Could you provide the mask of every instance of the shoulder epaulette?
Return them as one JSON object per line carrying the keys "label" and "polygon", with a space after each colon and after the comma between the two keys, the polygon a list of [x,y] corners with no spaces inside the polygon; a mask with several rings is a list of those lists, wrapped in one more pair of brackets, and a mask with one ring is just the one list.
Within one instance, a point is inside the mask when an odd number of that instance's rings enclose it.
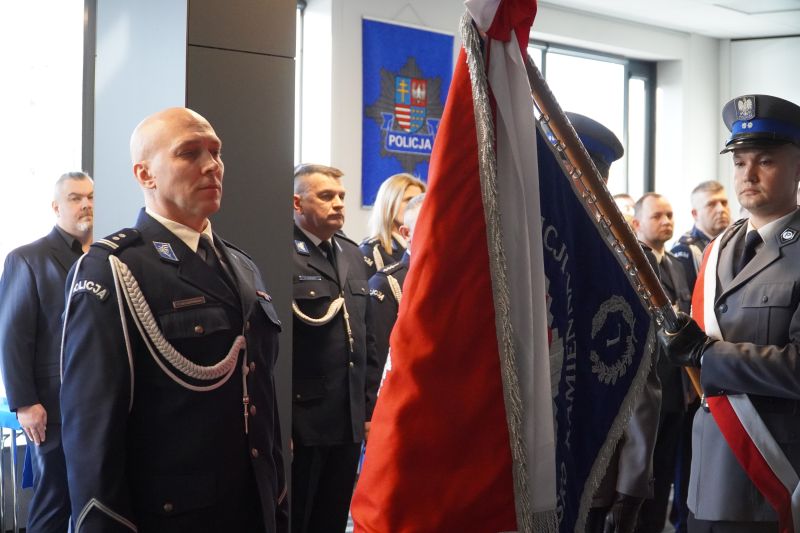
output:
{"label": "shoulder epaulette", "polygon": [[116,254],[135,243],[141,239],[141,235],[138,230],[131,228],[125,228],[106,237],[99,239],[92,243],[91,247],[106,251],[111,254]]}
{"label": "shoulder epaulette", "polygon": [[356,242],[351,239],[345,234],[340,230],[335,233],[335,236],[339,239],[352,243],[353,245],[357,247],[358,245]]}
{"label": "shoulder epaulette", "polygon": [[230,242],[224,239],[220,239],[224,245],[225,244],[228,247],[233,249],[240,253],[246,257],[250,260],[253,261],[252,257],[246,252],[237,246]]}
{"label": "shoulder epaulette", "polygon": [[376,237],[371,237],[373,238],[366,238],[361,242],[359,246],[372,246],[378,243],[380,238]]}
{"label": "shoulder epaulette", "polygon": [[400,269],[404,266],[402,262],[397,262],[392,264],[391,264],[379,270],[379,272],[383,273],[384,274],[390,274],[394,273]]}
{"label": "shoulder epaulette", "polygon": [[697,242],[697,238],[690,233],[688,232],[683,234],[682,234],[680,238],[679,239],[679,243],[683,244],[687,244],[687,245],[696,243]]}

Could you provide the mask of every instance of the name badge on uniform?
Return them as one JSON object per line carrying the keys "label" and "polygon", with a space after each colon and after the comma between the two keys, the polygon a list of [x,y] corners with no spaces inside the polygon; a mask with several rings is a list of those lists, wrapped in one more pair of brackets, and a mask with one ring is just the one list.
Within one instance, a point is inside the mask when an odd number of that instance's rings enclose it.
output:
{"label": "name badge on uniform", "polygon": [[153,244],[157,252],[161,258],[174,262],[178,262],[179,261],[177,257],[172,248],[170,243],[153,241]]}
{"label": "name badge on uniform", "polygon": [[309,256],[311,255],[306,243],[304,241],[300,240],[296,240],[294,241],[296,249],[296,250],[299,254]]}

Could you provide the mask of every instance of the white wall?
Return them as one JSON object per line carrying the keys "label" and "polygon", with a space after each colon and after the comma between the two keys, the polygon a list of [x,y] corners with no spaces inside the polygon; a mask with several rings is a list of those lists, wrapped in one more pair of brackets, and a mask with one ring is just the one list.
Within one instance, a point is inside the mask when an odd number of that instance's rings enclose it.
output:
{"label": "white wall", "polygon": [[[737,41],[724,41],[720,44],[721,68],[720,101],[724,103],[738,96],[750,94],[767,94],[777,96],[796,103],[800,106],[800,70],[797,66],[800,55],[800,37],[787,37],[783,38],[760,39]],[[720,156],[719,179],[730,184],[733,171],[730,154]],[[725,139],[730,134],[720,119],[720,138]],[[734,199],[734,219],[738,208],[738,204]]]}
{"label": "white wall", "polygon": [[[655,27],[596,16],[541,4],[532,32],[533,38],[659,62],[659,104],[656,122],[657,131],[656,188],[671,200],[676,213],[676,231],[684,231],[691,226],[689,191],[697,182],[718,176],[718,153],[722,138],[718,128],[721,105],[719,89],[721,49],[718,40]],[[331,30],[330,48],[321,52],[330,62],[323,66],[315,59],[316,75],[304,70],[303,97],[303,161],[334,165],[345,172],[344,184],[348,190],[346,232],[357,241],[365,235],[368,211],[360,207],[362,83],[361,58],[361,16],[416,25],[455,34],[459,47],[458,22],[464,11],[462,0],[414,1],[400,3],[389,0],[309,0],[306,17],[313,15],[316,32],[325,31],[316,26],[320,23]],[[319,122],[309,112],[308,105],[325,107],[328,111],[319,111]],[[331,84],[313,80],[321,77],[320,72],[331,72]],[[309,54],[310,21],[306,29],[305,54]],[[590,80],[575,80],[590,87]]]}

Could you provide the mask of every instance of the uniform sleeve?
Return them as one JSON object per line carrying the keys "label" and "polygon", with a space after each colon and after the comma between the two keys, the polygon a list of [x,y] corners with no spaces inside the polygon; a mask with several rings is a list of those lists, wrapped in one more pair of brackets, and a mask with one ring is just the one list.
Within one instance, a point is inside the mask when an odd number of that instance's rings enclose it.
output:
{"label": "uniform sleeve", "polygon": [[703,353],[701,379],[704,391],[710,396],[725,394],[743,393],[794,400],[800,400],[800,311],[796,311],[792,320],[791,341],[785,345],[759,345],[751,343],[735,343],[724,341],[715,342]]}
{"label": "uniform sleeve", "polygon": [[[90,255],[74,266],[67,279],[67,304],[64,340],[62,386],[61,390],[62,436],[69,481],[69,490],[76,533],[110,533],[136,531],[130,501],[126,468],[127,421],[131,394],[131,371],[121,325],[119,310],[108,263]],[[74,274],[77,284],[70,301],[70,287]],[[83,281],[83,287],[90,286],[92,290],[80,290]]]}
{"label": "uniform sleeve", "polygon": [[366,364],[365,387],[365,411],[366,421],[370,421],[374,410],[383,369],[383,365],[381,361],[385,361],[385,355],[381,359],[376,340],[376,327],[375,320],[371,306],[372,297],[368,295],[365,315],[366,329]]}
{"label": "uniform sleeve", "polygon": [[39,302],[39,298],[34,274],[25,258],[13,252],[7,256],[2,277],[0,281],[0,354],[0,361],[6,392],[11,410],[40,403],[35,384],[34,373]]}
{"label": "uniform sleeve", "polygon": [[[658,428],[661,403],[661,386],[657,371],[657,361],[653,360],[645,385],[635,402],[634,409],[620,445],[617,482],[616,492],[630,496],[645,498],[652,497],[653,467],[653,456]],[[653,355],[654,359],[660,354],[656,351]]]}

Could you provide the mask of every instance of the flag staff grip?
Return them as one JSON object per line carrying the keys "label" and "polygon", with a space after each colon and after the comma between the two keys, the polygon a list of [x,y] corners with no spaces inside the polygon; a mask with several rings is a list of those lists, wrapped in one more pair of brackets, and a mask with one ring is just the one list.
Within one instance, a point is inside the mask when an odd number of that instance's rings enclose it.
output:
{"label": "flag staff grip", "polygon": [[[538,119],[545,123],[555,136],[557,150],[562,151],[572,167],[571,174],[572,179],[580,180],[584,194],[582,201],[592,204],[601,224],[607,227],[618,244],[616,250],[628,259],[623,264],[634,287],[642,298],[649,306],[657,321],[667,332],[675,332],[680,328],[677,315],[636,237],[622,215],[589,155],[540,72],[529,56],[525,63],[534,101],[541,115]],[[702,395],[699,373],[698,369],[686,367],[686,371],[698,395]]]}

